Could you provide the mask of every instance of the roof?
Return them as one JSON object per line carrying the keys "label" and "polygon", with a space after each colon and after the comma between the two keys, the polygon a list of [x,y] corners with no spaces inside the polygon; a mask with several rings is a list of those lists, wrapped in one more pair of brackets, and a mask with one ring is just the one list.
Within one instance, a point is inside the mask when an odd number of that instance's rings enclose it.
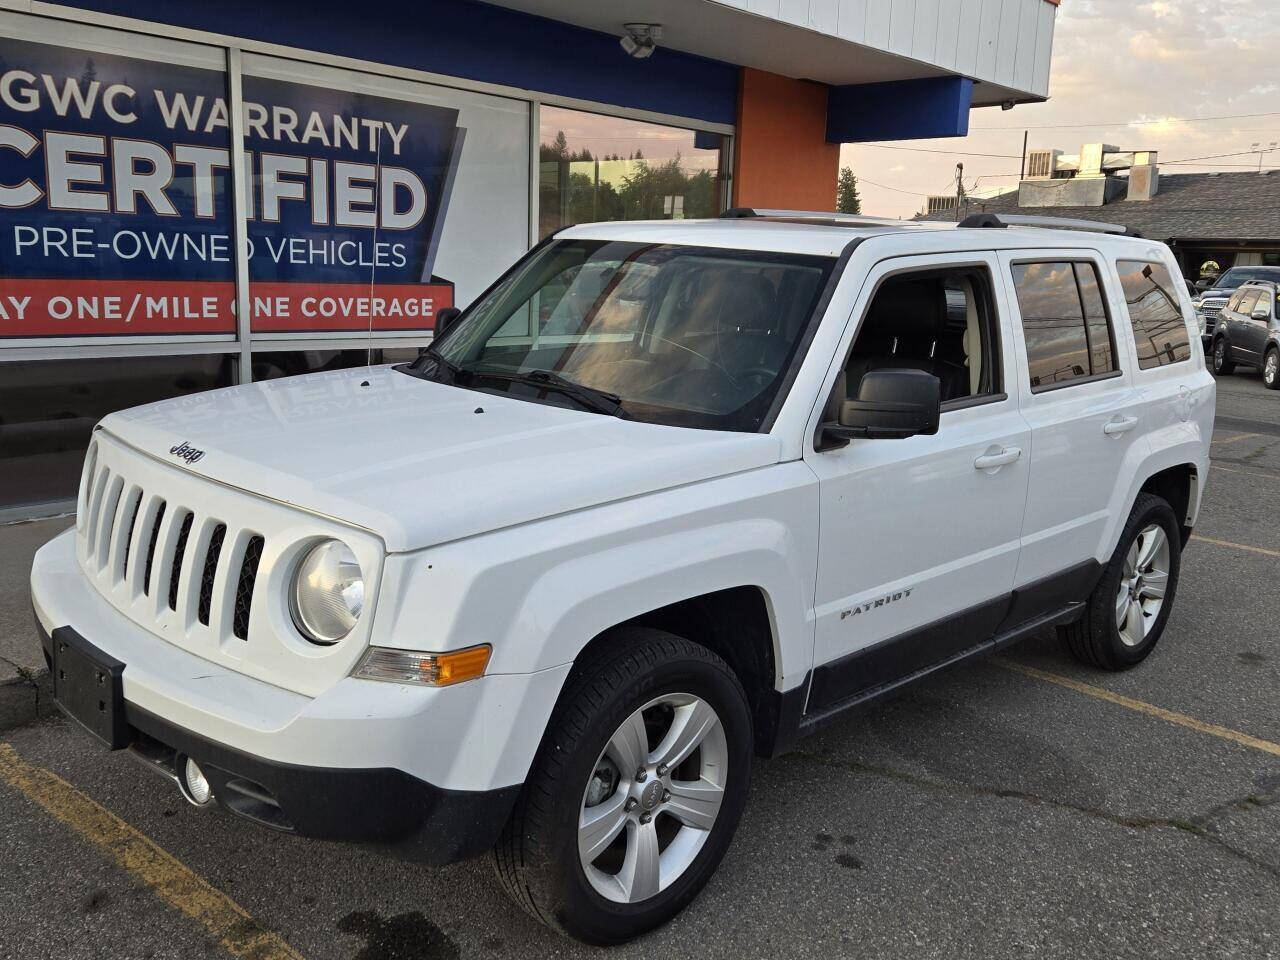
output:
{"label": "roof", "polygon": [[1143,255],[1156,255],[1152,241],[1097,232],[1034,226],[1011,226],[1006,229],[960,228],[953,222],[896,221],[831,214],[793,212],[787,215],[688,220],[611,221],[570,226],[556,233],[554,238],[703,246],[716,248],[831,256],[839,256],[852,240],[911,237],[909,252],[924,255],[967,250],[1078,247],[1084,249],[1119,248]]}
{"label": "roof", "polygon": [[954,228],[954,224],[936,224],[911,221],[889,222],[869,220],[864,223],[819,221],[804,222],[766,217],[735,219],[622,221],[594,223],[568,227],[556,234],[556,239],[592,239],[627,242],[664,243],[774,252],[838,256],[851,241],[892,233],[912,232],[936,233]]}
{"label": "roof", "polygon": [[[1148,201],[1117,200],[1098,207],[1019,207],[1017,190],[990,199],[970,201],[968,211],[1065,217],[1118,223],[1136,229],[1145,237],[1162,241],[1219,239],[1280,241],[1280,171],[1261,174],[1254,172],[1167,174],[1161,171],[1157,195]],[[955,221],[955,211],[943,211],[919,218],[930,221]]]}

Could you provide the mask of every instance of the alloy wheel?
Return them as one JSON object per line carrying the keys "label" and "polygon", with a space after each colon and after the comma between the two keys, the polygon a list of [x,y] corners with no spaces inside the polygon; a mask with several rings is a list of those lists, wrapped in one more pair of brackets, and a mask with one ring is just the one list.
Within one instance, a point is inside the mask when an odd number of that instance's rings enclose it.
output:
{"label": "alloy wheel", "polygon": [[1280,351],[1272,349],[1268,354],[1265,362],[1264,371],[1264,380],[1267,385],[1271,385],[1275,383],[1278,375],[1280,375]]}
{"label": "alloy wheel", "polygon": [[1149,634],[1162,609],[1169,579],[1171,546],[1164,528],[1157,524],[1151,524],[1142,530],[1135,539],[1125,558],[1115,605],[1116,624],[1122,642],[1130,648],[1140,646]]}
{"label": "alloy wheel", "polygon": [[596,892],[610,901],[634,904],[651,898],[674,883],[690,867],[710,835],[725,796],[729,753],[725,729],[714,709],[704,700],[692,694],[674,693],[655,698],[632,713],[612,735],[596,763],[584,792],[578,827],[579,856],[585,875]]}

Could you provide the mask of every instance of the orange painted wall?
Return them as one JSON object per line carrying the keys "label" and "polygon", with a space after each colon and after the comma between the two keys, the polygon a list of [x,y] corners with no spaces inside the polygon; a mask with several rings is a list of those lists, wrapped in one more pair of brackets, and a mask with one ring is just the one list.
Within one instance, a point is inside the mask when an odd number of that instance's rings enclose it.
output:
{"label": "orange painted wall", "polygon": [[839,159],[839,145],[825,142],[828,90],[821,84],[789,78],[747,67],[741,70],[732,205],[814,210],[834,210]]}

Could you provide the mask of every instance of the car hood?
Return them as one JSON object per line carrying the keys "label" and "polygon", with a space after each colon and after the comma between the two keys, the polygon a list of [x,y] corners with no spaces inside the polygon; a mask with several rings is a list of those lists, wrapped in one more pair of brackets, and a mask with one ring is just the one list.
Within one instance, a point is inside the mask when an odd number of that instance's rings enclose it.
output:
{"label": "car hood", "polygon": [[1234,292],[1236,288],[1209,288],[1199,292],[1196,298],[1211,297],[1224,297],[1229,298]]}
{"label": "car hood", "polygon": [[363,527],[381,536],[390,552],[410,550],[664,489],[766,466],[779,460],[782,445],[769,435],[707,431],[647,424],[594,413],[508,398],[424,380],[384,367],[363,367],[222,389],[142,406],[109,415],[101,427],[145,454],[211,479]]}

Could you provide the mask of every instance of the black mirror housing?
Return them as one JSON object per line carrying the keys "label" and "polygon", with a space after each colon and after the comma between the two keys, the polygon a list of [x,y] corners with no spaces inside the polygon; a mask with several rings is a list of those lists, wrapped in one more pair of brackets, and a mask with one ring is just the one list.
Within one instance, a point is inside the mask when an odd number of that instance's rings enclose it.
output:
{"label": "black mirror housing", "polygon": [[434,336],[437,341],[446,334],[448,330],[455,322],[461,314],[461,310],[452,306],[441,309],[436,315],[434,330]]}
{"label": "black mirror housing", "polygon": [[940,419],[940,381],[936,376],[920,370],[891,368],[869,371],[862,377],[857,399],[846,399],[841,403],[837,422],[823,424],[823,435],[829,441],[847,441],[853,439],[900,439],[918,435],[932,435],[937,433]]}

